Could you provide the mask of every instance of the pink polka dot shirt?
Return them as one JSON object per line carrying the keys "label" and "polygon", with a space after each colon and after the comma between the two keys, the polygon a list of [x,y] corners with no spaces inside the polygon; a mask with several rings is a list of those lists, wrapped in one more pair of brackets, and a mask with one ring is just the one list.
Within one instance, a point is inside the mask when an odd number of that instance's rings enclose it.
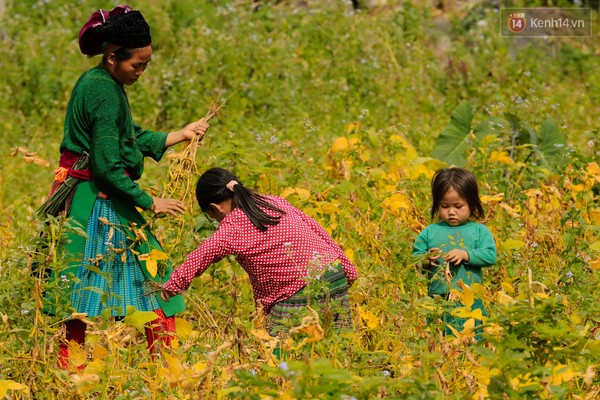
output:
{"label": "pink polka dot shirt", "polygon": [[322,269],[339,260],[350,285],[358,276],[356,268],[321,225],[280,197],[264,195],[272,204],[286,212],[277,225],[269,226],[266,231],[259,231],[238,207],[225,216],[214,233],[195,250],[188,255],[185,261],[173,272],[169,281],[164,284],[164,288],[170,291],[178,291],[187,290],[194,278],[200,275],[212,264],[231,254],[236,255],[238,262],[248,274],[253,289],[255,301],[263,306],[264,312],[268,313],[275,303],[288,299],[306,285],[307,267]]}

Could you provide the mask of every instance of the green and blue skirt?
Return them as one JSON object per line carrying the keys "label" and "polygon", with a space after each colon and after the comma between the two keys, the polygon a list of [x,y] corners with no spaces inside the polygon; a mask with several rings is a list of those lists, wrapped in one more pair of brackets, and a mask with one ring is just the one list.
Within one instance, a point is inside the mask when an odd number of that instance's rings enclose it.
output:
{"label": "green and blue skirt", "polygon": [[161,308],[137,258],[131,250],[132,243],[124,231],[110,199],[97,198],[93,206],[92,213],[87,226],[87,236],[82,261],[77,271],[70,300],[76,312],[85,313],[89,316],[124,316],[129,305],[140,311],[151,311]]}

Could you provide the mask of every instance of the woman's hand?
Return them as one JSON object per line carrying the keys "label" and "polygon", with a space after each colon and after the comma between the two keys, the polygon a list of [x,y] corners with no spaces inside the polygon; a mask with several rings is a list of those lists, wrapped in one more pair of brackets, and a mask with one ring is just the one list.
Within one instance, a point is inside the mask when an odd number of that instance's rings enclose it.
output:
{"label": "woman's hand", "polygon": [[458,265],[464,262],[468,262],[469,260],[469,256],[467,252],[468,251],[457,249],[452,249],[444,257],[445,261],[455,265]]}
{"label": "woman's hand", "polygon": [[165,147],[169,147],[184,141],[191,141],[194,137],[199,136],[199,140],[201,140],[210,126],[203,118],[195,122],[189,124],[185,126],[182,130],[174,132],[170,132],[165,143]]}
{"label": "woman's hand", "polygon": [[169,300],[172,296],[173,297],[178,294],[178,293],[174,291],[170,291],[162,287],[160,297],[161,295],[162,300],[166,301],[164,302],[169,302]]}
{"label": "woman's hand", "polygon": [[174,199],[162,198],[153,198],[153,205],[151,208],[151,210],[158,214],[159,213],[166,213],[176,217],[184,213],[185,212],[185,208],[182,202],[178,200]]}

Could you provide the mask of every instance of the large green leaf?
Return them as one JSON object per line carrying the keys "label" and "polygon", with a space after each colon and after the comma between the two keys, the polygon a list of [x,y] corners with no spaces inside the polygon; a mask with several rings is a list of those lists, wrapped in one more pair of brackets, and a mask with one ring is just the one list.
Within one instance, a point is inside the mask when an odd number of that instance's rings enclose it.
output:
{"label": "large green leaf", "polygon": [[565,140],[556,121],[550,118],[548,118],[542,122],[539,137],[540,141],[536,150],[536,154],[540,162],[549,169],[555,169],[564,159],[564,155],[566,151],[566,145]]}
{"label": "large green leaf", "polygon": [[473,113],[471,105],[466,101],[463,100],[455,109],[451,114],[450,123],[441,133],[438,138],[433,149],[432,156],[447,163],[461,167],[465,166],[467,161],[465,152],[473,118]]}
{"label": "large green leaf", "polygon": [[536,133],[528,126],[519,119],[516,115],[509,113],[505,113],[504,118],[509,122],[511,129],[511,144],[514,145],[533,144],[533,145],[537,144],[538,139]]}
{"label": "large green leaf", "polygon": [[480,139],[487,135],[491,135],[496,137],[500,136],[505,129],[506,121],[499,117],[492,116],[487,118],[479,124],[473,129],[473,133],[476,138]]}

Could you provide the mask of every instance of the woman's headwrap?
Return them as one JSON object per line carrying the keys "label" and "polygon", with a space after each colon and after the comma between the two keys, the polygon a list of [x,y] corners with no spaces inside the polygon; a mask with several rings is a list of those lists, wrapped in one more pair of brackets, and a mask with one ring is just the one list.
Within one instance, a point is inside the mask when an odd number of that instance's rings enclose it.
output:
{"label": "woman's headwrap", "polygon": [[82,53],[91,56],[103,53],[105,49],[109,46],[113,49],[122,47],[129,48],[138,48],[145,47],[151,44],[150,28],[142,15],[139,11],[133,9],[127,5],[119,5],[109,11],[101,10],[95,11],[81,29],[79,35],[79,45]]}

